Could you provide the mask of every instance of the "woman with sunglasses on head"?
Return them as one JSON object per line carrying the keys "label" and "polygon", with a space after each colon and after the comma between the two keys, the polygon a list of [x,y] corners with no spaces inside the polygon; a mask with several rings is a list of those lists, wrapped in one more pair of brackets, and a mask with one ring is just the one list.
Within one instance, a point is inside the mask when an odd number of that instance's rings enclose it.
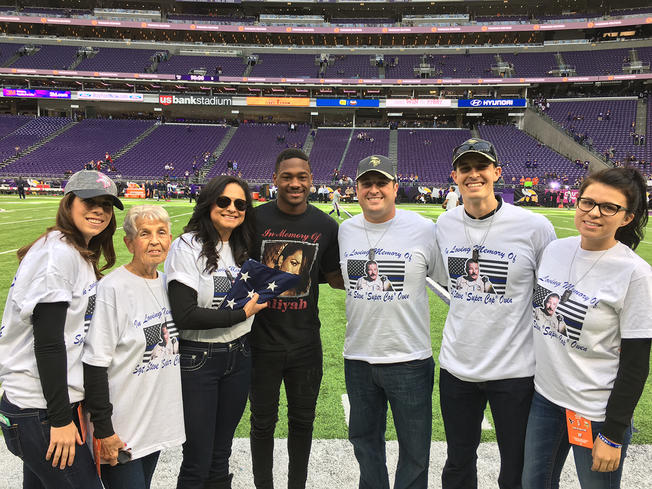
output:
{"label": "woman with sunglasses on head", "polygon": [[234,433],[244,411],[249,390],[251,365],[249,335],[254,314],[267,305],[257,303],[258,294],[254,294],[241,310],[218,309],[230,289],[242,265],[249,256],[254,242],[255,232],[252,200],[247,183],[239,178],[223,175],[213,179],[203,188],[184,234],[173,242],[165,264],[172,315],[180,334],[180,357],[186,440],[183,446],[183,458],[177,485],[177,489],[230,489],[232,476],[229,472],[229,460]]}
{"label": "woman with sunglasses on head", "polygon": [[523,489],[558,488],[561,470],[572,446],[579,482],[583,489],[619,488],[623,463],[631,436],[632,416],[648,375],[652,325],[652,267],[632,251],[642,241],[648,218],[645,181],[635,169],[613,168],[588,176],[580,188],[575,215],[575,225],[581,235],[554,241],[546,248],[538,271],[538,281],[533,303],[540,308],[545,296],[551,292],[560,296],[555,312],[565,320],[565,331],[554,331],[534,317],[533,327],[536,360],[535,389],[527,427]]}
{"label": "woman with sunglasses on head", "polygon": [[[18,250],[19,266],[9,292],[0,329],[0,378],[4,392],[0,405],[0,423],[8,449],[23,460],[23,489],[100,489],[102,485],[97,475],[88,446],[82,445],[83,431],[79,421],[78,406],[84,398],[82,356],[82,347],[94,311],[97,282],[103,271],[112,267],[116,259],[112,238],[117,225],[112,207],[122,208],[114,181],[96,170],[82,170],[71,177],[64,189],[64,197],[60,202],[55,224],[32,243]],[[101,257],[107,262],[101,267]]]}

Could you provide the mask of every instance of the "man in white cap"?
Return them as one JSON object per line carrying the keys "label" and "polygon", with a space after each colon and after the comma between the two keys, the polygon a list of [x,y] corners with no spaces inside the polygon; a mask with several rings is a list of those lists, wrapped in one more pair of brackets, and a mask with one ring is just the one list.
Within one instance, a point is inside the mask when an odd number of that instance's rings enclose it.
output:
{"label": "man in white cap", "polygon": [[344,348],[345,376],[350,405],[349,437],[360,467],[359,489],[390,489],[385,457],[385,436],[388,401],[392,410],[399,446],[399,458],[394,485],[395,489],[425,489],[428,484],[429,451],[431,442],[432,392],[434,377],[434,361],[432,357],[428,297],[426,289],[426,276],[434,277],[436,268],[441,266],[435,235],[435,223],[414,212],[396,209],[395,203],[398,187],[395,167],[387,157],[374,155],[360,161],[356,175],[358,200],[363,212],[341,223],[339,230],[340,262],[346,290],[347,327]]}
{"label": "man in white cap", "polygon": [[545,217],[504,202],[500,196],[494,194],[494,184],[501,175],[501,168],[492,142],[479,139],[468,139],[454,150],[452,176],[463,198],[463,205],[439,216],[436,234],[446,273],[439,281],[448,286],[451,293],[450,308],[444,329],[440,355],[440,402],[447,442],[447,457],[442,476],[443,489],[477,488],[476,459],[485,405],[490,403],[501,459],[501,467],[498,481],[500,489],[517,489],[521,487],[525,431],[533,392],[534,356],[532,337],[532,300],[537,264],[546,245],[555,238],[554,227]]}

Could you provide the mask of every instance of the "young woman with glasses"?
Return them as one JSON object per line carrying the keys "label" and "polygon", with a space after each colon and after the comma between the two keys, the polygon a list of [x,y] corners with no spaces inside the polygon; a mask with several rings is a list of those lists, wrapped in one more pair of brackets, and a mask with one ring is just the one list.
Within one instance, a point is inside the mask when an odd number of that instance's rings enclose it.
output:
{"label": "young woman with glasses", "polygon": [[178,489],[215,489],[230,488],[232,476],[229,472],[229,460],[234,433],[245,407],[250,383],[251,358],[248,338],[254,314],[264,308],[267,304],[257,304],[258,294],[254,294],[244,308],[236,310],[218,309],[244,262],[250,255],[255,237],[252,200],[248,186],[243,180],[232,176],[220,176],[213,179],[203,188],[184,234],[173,242],[165,264],[172,315],[180,334],[180,358],[186,442],[183,446],[183,458],[177,485]]}
{"label": "young woman with glasses", "polygon": [[581,186],[574,221],[580,235],[555,241],[545,249],[538,272],[538,282],[534,297],[534,307],[541,307],[545,296],[553,292],[560,297],[555,312],[563,317],[566,327],[565,331],[554,331],[535,317],[533,326],[536,361],[535,390],[527,427],[523,489],[558,488],[561,470],[572,446],[580,486],[586,489],[619,488],[623,463],[631,436],[632,416],[648,375],[652,325],[652,268],[633,251],[641,241],[648,218],[645,181],[635,169],[613,168],[589,176]]}

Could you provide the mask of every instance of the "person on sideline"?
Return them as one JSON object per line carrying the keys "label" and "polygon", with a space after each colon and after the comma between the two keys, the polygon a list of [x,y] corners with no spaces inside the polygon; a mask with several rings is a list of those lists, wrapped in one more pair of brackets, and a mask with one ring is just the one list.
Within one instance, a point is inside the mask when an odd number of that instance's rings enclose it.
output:
{"label": "person on sideline", "polygon": [[[79,407],[84,398],[82,356],[82,348],[95,307],[96,285],[103,271],[112,267],[116,259],[112,239],[116,226],[113,206],[123,209],[114,181],[96,170],[83,170],[73,174],[64,189],[64,196],[60,202],[55,225],[49,228],[34,242],[18,250],[19,266],[8,294],[0,329],[0,378],[4,392],[0,404],[0,423],[8,450],[23,460],[23,489],[101,489],[102,485],[95,469],[90,451],[82,442]],[[103,256],[106,263],[101,267],[100,260]]]}
{"label": "person on sideline", "polygon": [[307,284],[270,302],[270,307],[256,315],[251,336],[253,365],[250,397],[251,419],[251,432],[250,437],[254,482],[257,489],[273,489],[273,463],[274,431],[278,418],[279,396],[281,383],[285,384],[288,407],[288,489],[303,489],[306,484],[316,404],[322,376],[322,350],[319,330],[318,303],[319,284],[321,276],[334,288],[343,288],[338,262],[337,223],[307,201],[312,179],[311,167],[307,155],[301,150],[290,148],[281,152],[276,159],[273,181],[278,190],[277,199],[256,208],[256,247],[261,262],[279,264],[279,250],[292,249],[294,257],[298,257],[297,246],[301,247],[301,266],[296,266],[293,273],[301,274],[301,284]]}
{"label": "person on sideline", "polygon": [[[501,175],[501,168],[493,143],[480,139],[469,139],[453,150],[452,177],[463,197],[463,205],[441,215],[437,222],[437,240],[446,272],[439,282],[448,286],[451,296],[439,358],[440,368],[440,404],[447,441],[447,458],[442,475],[443,489],[477,488],[476,461],[483,417],[487,401],[491,408],[501,459],[498,484],[501,489],[517,489],[521,487],[525,430],[533,391],[534,357],[531,328],[532,318],[531,306],[536,267],[545,246],[555,238],[554,228],[546,218],[504,202],[500,196],[494,194],[494,184]],[[479,271],[488,280],[475,287],[457,288],[458,278],[466,274],[479,279]]]}
{"label": "person on sideline", "polygon": [[[373,155],[360,161],[356,176],[358,200],[363,212],[341,224],[339,232],[340,264],[347,288],[346,305],[347,322],[344,349],[345,377],[350,406],[349,437],[360,467],[360,489],[390,489],[385,456],[385,437],[388,402],[391,407],[399,445],[399,459],[393,488],[398,489],[427,489],[432,419],[432,395],[434,372],[430,333],[430,319],[426,281],[426,277],[434,277],[441,263],[435,235],[435,223],[414,212],[396,209],[395,205],[398,189],[397,178],[393,163],[384,156]],[[359,289],[358,282],[365,274],[379,286]],[[379,272],[385,281],[378,279]]]}
{"label": "person on sideline", "polygon": [[[111,272],[98,284],[95,311],[84,345],[82,360],[84,364],[85,405],[93,424],[95,459],[101,461],[101,478],[106,489],[149,489],[161,449],[182,445],[185,439],[178,353],[164,347],[175,342],[178,334],[171,315],[164,276],[157,272],[157,268],[166,258],[171,242],[171,225],[169,216],[163,207],[152,205],[138,205],[130,208],[124,219],[125,244],[132,256],[131,262]],[[131,461],[119,463],[119,453],[122,449],[129,455]],[[154,357],[153,350],[159,349],[167,353]],[[165,411],[166,420],[161,424],[160,411]]]}
{"label": "person on sideline", "polygon": [[251,195],[247,183],[237,177],[223,175],[214,178],[203,188],[188,224],[184,229],[184,234],[173,242],[165,264],[172,315],[181,339],[179,346],[186,441],[183,445],[183,457],[176,489],[230,489],[233,475],[229,471],[229,461],[234,433],[244,411],[250,386],[251,366],[251,354],[249,335],[254,315],[267,305],[258,303],[258,294],[254,294],[242,309],[218,309],[229,291],[242,265],[252,252],[254,240],[254,219]]}
{"label": "person on sideline", "polygon": [[335,191],[333,192],[332,197],[332,208],[328,215],[332,215],[335,211],[337,214],[338,219],[341,219],[340,208],[340,203],[342,196],[340,187],[337,187]]}
{"label": "person on sideline", "polygon": [[[652,267],[633,251],[643,239],[648,217],[645,180],[637,170],[628,168],[611,168],[588,176],[580,187],[574,221],[580,235],[555,241],[546,247],[539,268],[534,307],[552,292],[560,297],[556,312],[566,318],[566,336],[547,334],[535,323],[533,328],[536,359],[535,392],[528,420],[523,477],[523,489],[545,489],[559,487],[560,472],[572,446],[580,486],[584,489],[618,489],[628,445],[632,435],[632,417],[648,376],[652,327]],[[579,422],[580,432],[573,430],[567,419]]]}
{"label": "person on sideline", "polygon": [[454,188],[451,186],[448,192],[443,203],[443,207],[446,211],[450,211],[457,207],[459,202],[459,197]]}

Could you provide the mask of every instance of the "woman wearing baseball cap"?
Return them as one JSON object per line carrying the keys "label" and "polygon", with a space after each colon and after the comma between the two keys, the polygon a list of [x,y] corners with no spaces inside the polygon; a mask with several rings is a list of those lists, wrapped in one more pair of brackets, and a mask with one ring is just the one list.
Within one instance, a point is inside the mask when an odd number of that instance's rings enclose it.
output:
{"label": "woman wearing baseball cap", "polygon": [[[87,446],[82,444],[84,431],[79,422],[78,407],[84,396],[81,355],[84,339],[94,310],[96,285],[103,271],[113,266],[116,259],[112,238],[117,225],[112,207],[123,208],[114,182],[103,173],[93,170],[82,170],[72,176],[65,187],[54,225],[48,228],[38,239],[18,250],[19,266],[8,295],[0,330],[0,378],[4,392],[0,404],[0,423],[8,449],[23,460],[23,488],[65,488],[102,489]],[[103,256],[105,264],[99,264]]]}

